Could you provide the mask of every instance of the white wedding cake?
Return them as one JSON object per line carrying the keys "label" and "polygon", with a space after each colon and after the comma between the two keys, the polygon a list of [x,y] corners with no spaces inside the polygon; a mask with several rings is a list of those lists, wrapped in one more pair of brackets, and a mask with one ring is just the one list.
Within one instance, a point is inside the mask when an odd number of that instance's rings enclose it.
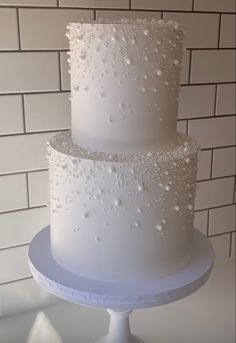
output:
{"label": "white wedding cake", "polygon": [[97,280],[115,282],[134,282],[166,276],[183,268],[191,260],[193,232],[193,215],[196,181],[198,144],[191,138],[176,132],[180,66],[183,34],[181,27],[175,22],[128,20],[114,21],[71,23],[68,27],[69,31],[70,51],[72,130],[56,135],[49,143],[50,195],[51,221],[51,251],[56,262],[66,269],[78,275]]}

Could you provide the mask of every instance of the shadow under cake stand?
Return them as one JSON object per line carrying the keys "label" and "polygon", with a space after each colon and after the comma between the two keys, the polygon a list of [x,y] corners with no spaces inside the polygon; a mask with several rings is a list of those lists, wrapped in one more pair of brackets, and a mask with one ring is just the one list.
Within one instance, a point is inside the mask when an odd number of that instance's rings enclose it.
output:
{"label": "shadow under cake stand", "polygon": [[144,343],[141,339],[131,334],[129,322],[129,315],[133,309],[153,307],[169,303],[185,297],[189,295],[201,287],[207,280],[213,267],[214,257],[213,249],[209,240],[199,231],[194,228],[193,252],[192,259],[184,268],[173,274],[162,278],[158,278],[150,280],[145,280],[141,283],[132,283],[126,284],[97,281],[74,274],[61,267],[52,257],[50,246],[50,226],[47,226],[34,237],[29,248],[29,262],[31,271],[34,278],[38,284],[49,292],[59,297],[71,302],[83,305],[108,309],[110,316],[110,325],[107,335],[97,340],[95,343]]}

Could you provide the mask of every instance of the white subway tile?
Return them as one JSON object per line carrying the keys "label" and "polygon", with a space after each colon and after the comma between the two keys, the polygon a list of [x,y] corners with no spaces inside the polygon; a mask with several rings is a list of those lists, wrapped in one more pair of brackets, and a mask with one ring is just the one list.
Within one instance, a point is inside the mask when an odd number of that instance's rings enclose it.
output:
{"label": "white subway tile", "polygon": [[131,4],[133,9],[140,9],[167,10],[179,10],[184,11],[191,10],[192,8],[192,0],[177,0],[179,1],[171,0],[144,0],[146,1],[140,0],[132,0]]}
{"label": "white subway tile", "polygon": [[46,94],[30,94],[24,96],[25,104],[26,132],[30,132],[41,131],[61,129],[65,129],[70,128],[70,108],[69,93],[50,93]]}
{"label": "white subway tile", "polygon": [[60,55],[60,62],[61,74],[62,90],[70,90],[70,76],[69,72],[70,68],[68,62],[67,63],[68,57],[67,52],[61,52]]}
{"label": "white subway tile", "polygon": [[222,49],[220,50],[198,50],[192,51],[191,77],[191,83],[204,83],[227,82],[234,82],[235,78],[235,50],[226,50]]}
{"label": "white subway tile", "polygon": [[5,174],[9,173],[25,171],[29,170],[46,169],[48,166],[46,155],[46,142],[56,133],[40,133],[38,134],[30,134],[4,137],[0,137],[0,160],[5,162],[0,164],[0,174]]}
{"label": "white subway tile", "polygon": [[1,4],[6,5],[10,5],[15,6],[13,5],[20,6],[56,6],[57,4],[57,0],[0,0],[0,6]]}
{"label": "white subway tile", "polygon": [[24,174],[13,174],[15,175],[10,175],[0,176],[0,212],[8,211],[10,210],[14,210],[27,207],[27,196],[26,175]]}
{"label": "white subway tile", "polygon": [[184,46],[187,48],[216,48],[218,44],[218,37],[219,15],[217,14],[193,13],[184,13],[168,12],[164,14],[163,19],[167,21],[172,20],[179,22],[184,27],[186,34],[184,41]]}
{"label": "white subway tile", "polygon": [[22,49],[68,49],[68,40],[65,35],[66,31],[67,31],[66,27],[69,22],[74,22],[78,21],[82,19],[93,19],[93,11],[87,10],[81,10],[73,9],[69,10],[65,9],[20,9],[19,14],[20,23],[21,41],[21,45]]}
{"label": "white subway tile", "polygon": [[63,6],[70,7],[70,6],[74,7],[79,6],[77,7],[82,7],[87,8],[85,7],[94,8],[129,8],[129,0],[115,0],[109,1],[111,0],[59,0],[59,6]]}
{"label": "white subway tile", "polygon": [[[0,285],[0,295],[1,303],[0,314],[1,318],[18,314],[22,314],[22,312],[27,311],[34,309],[38,309],[39,307],[46,306],[53,304],[59,301],[59,298],[50,294],[39,286],[33,278],[28,279],[20,280],[10,283]],[[22,339],[18,339],[17,343],[19,343]],[[13,343],[13,341],[11,342],[8,341],[8,343]],[[3,342],[7,343],[7,341]]]}
{"label": "white subway tile", "polygon": [[181,87],[180,92],[180,99],[178,111],[178,118],[189,118],[193,117],[212,116],[214,113],[215,88],[215,85],[198,85],[194,86],[190,85],[191,86],[185,86]]}
{"label": "white subway tile", "polygon": [[236,253],[235,255],[236,240],[236,236],[235,232],[233,234],[232,232],[231,247],[230,251],[231,249],[230,257],[234,259],[235,259]]}
{"label": "white subway tile", "polygon": [[4,53],[0,54],[0,76],[1,74],[0,92],[21,92],[34,91],[55,90],[59,90],[59,76],[58,57],[57,53],[43,52],[23,52],[15,53]]}
{"label": "white subway tile", "polygon": [[204,209],[231,204],[233,200],[234,180],[233,176],[228,178],[211,180],[207,181],[202,181],[198,182],[197,187],[196,200],[195,209],[198,210]]}
{"label": "white subway tile", "polygon": [[48,171],[40,171],[36,172],[32,172],[28,174],[29,190],[29,194],[30,206],[36,206],[45,205],[48,203],[49,199],[49,178]]}
{"label": "white subway tile", "polygon": [[189,73],[190,55],[190,51],[188,50],[184,50],[182,58],[181,66],[180,79],[181,84],[187,84],[189,79]]}
{"label": "white subway tile", "polygon": [[202,211],[196,212],[194,214],[194,227],[206,235],[207,235],[208,216],[208,211],[206,210]]}
{"label": "white subway tile", "polygon": [[201,148],[221,147],[235,144],[235,116],[227,116],[225,117],[218,117],[202,119],[190,120],[189,123],[189,134],[195,138],[196,138]]}
{"label": "white subway tile", "polygon": [[160,12],[142,11],[136,11],[134,10],[130,11],[114,10],[116,11],[108,10],[97,10],[96,13],[96,18],[98,19],[103,18],[108,19],[106,18],[118,20],[119,19],[145,19],[149,20],[154,19],[156,20],[161,19],[161,14]]}
{"label": "white subway tile", "polygon": [[219,261],[223,259],[227,259],[229,257],[230,243],[230,234],[222,234],[224,235],[215,236],[210,238],[210,240],[213,246],[215,257],[215,262],[216,264],[218,260]]}
{"label": "white subway tile", "polygon": [[177,123],[177,131],[182,133],[187,134],[187,120],[179,120]]}
{"label": "white subway tile", "polygon": [[236,103],[235,99],[236,93],[236,84],[232,83],[234,84],[218,84],[217,87],[217,98],[216,111],[216,115],[232,114],[236,114]]}
{"label": "white subway tile", "polygon": [[17,22],[16,9],[0,8],[0,50],[13,50],[18,49],[19,45],[18,43],[18,39]]}
{"label": "white subway tile", "polygon": [[6,96],[0,96],[0,124],[1,122],[0,129],[0,135],[9,134],[20,133],[24,132],[23,117],[22,105],[22,101],[21,96],[15,95],[12,96],[8,95]]}
{"label": "white subway tile", "polygon": [[223,233],[235,230],[235,226],[236,222],[235,221],[236,205],[231,205],[233,206],[227,206],[215,209],[210,210],[209,213],[209,233],[210,235],[214,235]]}
{"label": "white subway tile", "polygon": [[43,207],[39,208],[29,209],[7,213],[0,214],[0,249],[4,248],[18,245],[28,243],[32,240],[33,236],[38,232],[44,227],[49,224],[49,211],[48,207]]}
{"label": "white subway tile", "polygon": [[199,11],[226,12],[234,12],[235,10],[235,1],[233,0],[195,0],[194,3],[194,10]]}
{"label": "white subway tile", "polygon": [[233,175],[235,174],[236,164],[236,148],[234,147],[231,147],[227,148],[213,149],[213,165],[212,176],[215,177],[228,176]]}
{"label": "white subway tile", "polygon": [[17,247],[0,251],[0,284],[3,283],[8,282],[22,278],[27,277],[31,275],[29,268],[28,261],[28,246],[19,246],[21,247]]}
{"label": "white subway tile", "polygon": [[221,20],[221,24],[220,43],[220,47],[223,48],[235,48],[236,46],[236,37],[235,33],[236,25],[236,16],[231,14],[223,14]]}
{"label": "white subway tile", "polygon": [[200,180],[206,179],[210,178],[211,174],[211,162],[212,154],[211,150],[207,150],[203,151],[200,151],[198,155],[199,157],[198,166],[198,170],[197,179]]}

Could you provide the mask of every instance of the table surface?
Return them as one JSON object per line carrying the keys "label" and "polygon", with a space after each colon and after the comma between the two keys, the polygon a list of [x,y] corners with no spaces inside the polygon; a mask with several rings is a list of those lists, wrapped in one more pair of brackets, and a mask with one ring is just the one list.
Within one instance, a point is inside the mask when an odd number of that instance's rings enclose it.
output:
{"label": "table surface", "polygon": [[[149,309],[135,310],[131,315],[130,320],[132,331],[137,335],[143,339],[145,343],[235,343],[235,309],[234,260],[221,258],[216,261],[212,274],[206,284],[199,290],[190,296],[173,303]],[[73,304],[61,300],[56,304],[23,313],[0,320],[0,343],[93,343],[97,338],[105,333],[108,327],[109,317],[105,310],[85,307]]]}

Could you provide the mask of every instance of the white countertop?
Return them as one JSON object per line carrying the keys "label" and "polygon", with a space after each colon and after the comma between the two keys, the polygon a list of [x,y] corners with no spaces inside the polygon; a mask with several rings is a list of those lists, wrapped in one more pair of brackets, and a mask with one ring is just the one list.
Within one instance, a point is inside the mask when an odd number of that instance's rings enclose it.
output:
{"label": "white countertop", "polygon": [[[234,259],[221,259],[216,261],[213,271],[208,281],[200,290],[188,297],[173,303],[154,308],[141,310],[135,310],[132,314],[130,319],[132,331],[147,343],[235,343],[235,308]],[[13,316],[0,320],[0,343],[92,343],[107,331],[109,317],[105,310],[83,307],[62,301],[60,301],[56,304],[52,305]]]}

